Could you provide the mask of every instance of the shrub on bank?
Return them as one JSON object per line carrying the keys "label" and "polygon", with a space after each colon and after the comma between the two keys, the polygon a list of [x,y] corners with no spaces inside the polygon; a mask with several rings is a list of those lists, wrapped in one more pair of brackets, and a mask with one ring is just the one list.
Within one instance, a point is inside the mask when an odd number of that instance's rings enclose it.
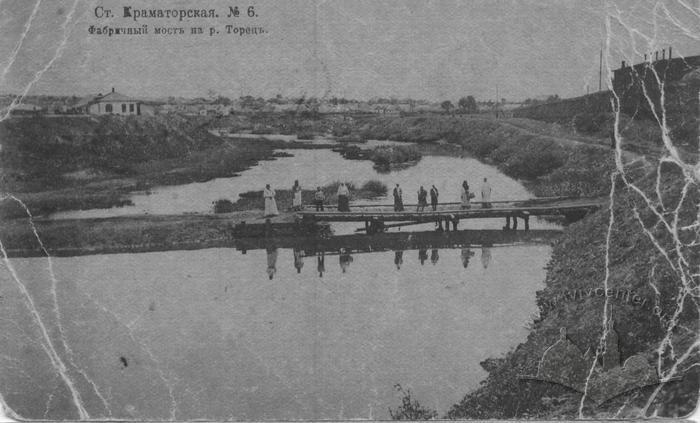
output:
{"label": "shrub on bank", "polygon": [[416,146],[409,145],[405,146],[388,146],[378,147],[373,150],[370,155],[370,160],[379,166],[389,166],[393,164],[399,164],[419,160],[422,156],[420,151]]}
{"label": "shrub on bank", "polygon": [[383,183],[379,181],[375,180],[370,180],[362,185],[361,190],[370,194],[377,197],[386,195],[388,191],[388,187]]}
{"label": "shrub on bank", "polygon": [[313,140],[315,136],[313,132],[309,131],[301,131],[297,133],[297,139],[300,140]]}
{"label": "shrub on bank", "polygon": [[229,213],[235,211],[234,205],[233,204],[230,200],[226,199],[220,199],[213,202],[213,207],[214,213]]}

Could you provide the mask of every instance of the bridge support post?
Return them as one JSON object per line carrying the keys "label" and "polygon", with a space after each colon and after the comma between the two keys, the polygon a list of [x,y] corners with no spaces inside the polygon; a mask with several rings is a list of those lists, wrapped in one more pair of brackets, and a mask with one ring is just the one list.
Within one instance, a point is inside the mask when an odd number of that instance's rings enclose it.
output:
{"label": "bridge support post", "polygon": [[366,234],[370,234],[370,228],[369,221],[365,220],[364,222],[365,232]]}
{"label": "bridge support post", "polygon": [[438,217],[436,220],[436,231],[442,232],[443,230],[442,224],[442,220]]}
{"label": "bridge support post", "polygon": [[458,229],[458,227],[459,219],[453,219],[452,224],[453,222],[453,231],[457,231]]}
{"label": "bridge support post", "polygon": [[506,224],[503,228],[503,230],[510,230],[510,215],[506,216]]}
{"label": "bridge support post", "polygon": [[513,226],[512,228],[514,231],[517,230],[518,226],[517,216],[515,215],[513,215]]}
{"label": "bridge support post", "polygon": [[529,231],[529,215],[525,214],[523,218],[524,219],[525,231]]}
{"label": "bridge support post", "polygon": [[273,235],[273,231],[272,227],[271,218],[270,220],[269,218],[265,220],[265,237],[270,237]]}

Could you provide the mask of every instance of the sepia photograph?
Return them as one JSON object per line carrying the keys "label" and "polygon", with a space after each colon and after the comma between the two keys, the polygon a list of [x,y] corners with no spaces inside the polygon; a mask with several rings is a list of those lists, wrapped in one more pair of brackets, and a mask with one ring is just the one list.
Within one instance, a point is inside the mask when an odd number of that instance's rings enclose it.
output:
{"label": "sepia photograph", "polygon": [[700,1],[694,0],[114,0],[0,0],[0,421],[197,421],[586,420],[699,419],[700,365]]}

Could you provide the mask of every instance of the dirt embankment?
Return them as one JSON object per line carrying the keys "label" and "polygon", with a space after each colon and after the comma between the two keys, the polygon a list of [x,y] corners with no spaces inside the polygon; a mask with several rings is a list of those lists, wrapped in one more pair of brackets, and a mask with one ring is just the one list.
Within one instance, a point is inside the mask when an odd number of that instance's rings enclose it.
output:
{"label": "dirt embankment", "polygon": [[[678,241],[674,241],[672,233],[636,191],[629,189],[618,177],[612,210],[602,210],[569,227],[555,244],[547,271],[546,287],[536,295],[541,316],[533,322],[527,340],[504,357],[489,359],[480,364],[490,373],[479,389],[467,395],[448,412],[450,418],[577,418],[582,393],[550,382],[521,379],[525,375],[536,375],[544,354],[565,332],[566,340],[593,357],[603,332],[603,313],[607,298],[607,316],[614,323],[605,347],[613,357],[607,365],[612,378],[608,385],[623,378],[620,367],[628,358],[638,355],[658,377],[666,376],[674,364],[678,365],[674,381],[665,384],[641,387],[632,376],[631,390],[611,391],[605,402],[597,404],[589,399],[584,403],[583,414],[588,417],[640,417],[656,388],[662,387],[646,412],[658,411],[659,416],[685,416],[696,406],[699,385],[698,356],[693,354],[682,361],[683,355],[697,339],[699,315],[694,301],[689,297],[679,301],[687,287],[697,289],[698,277],[692,275],[692,263],[700,263],[700,252],[691,245],[698,240],[698,232],[691,227],[677,230]],[[683,196],[683,175],[673,165],[662,167],[660,191],[664,201],[658,208],[667,224],[673,220],[672,210],[679,209],[678,229],[691,225],[696,221],[700,196],[697,183]],[[655,198],[654,185],[656,175],[639,173],[634,181],[649,198]],[[563,372],[567,365],[551,357],[552,365]],[[608,237],[608,226],[612,217],[613,221]],[[671,343],[661,348],[665,338]]]}

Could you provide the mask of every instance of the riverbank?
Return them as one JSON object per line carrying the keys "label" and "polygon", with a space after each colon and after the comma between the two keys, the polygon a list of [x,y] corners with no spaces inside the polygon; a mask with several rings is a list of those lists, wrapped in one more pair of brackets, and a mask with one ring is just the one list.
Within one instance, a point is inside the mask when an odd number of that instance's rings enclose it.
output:
{"label": "riverbank", "polygon": [[[0,226],[0,238],[9,257],[60,256],[149,252],[153,251],[188,250],[230,246],[237,240],[247,238],[315,236],[329,231],[328,225],[306,225],[296,220],[292,212],[284,212],[269,219],[264,217],[262,209],[209,215],[141,215],[95,219],[63,219],[59,220],[41,219],[14,219],[3,222]],[[41,241],[34,235],[35,230]]]}
{"label": "riverbank", "polygon": [[[455,419],[568,418],[639,418],[651,413],[672,417],[685,416],[695,408],[700,379],[697,356],[691,353],[698,329],[698,312],[686,289],[698,284],[690,264],[700,262],[700,253],[691,247],[698,237],[691,227],[696,223],[700,198],[696,183],[684,194],[684,176],[674,165],[663,166],[658,188],[666,210],[678,210],[678,229],[670,231],[662,224],[640,195],[617,178],[612,210],[601,210],[566,228],[561,238],[554,243],[552,257],[547,268],[546,287],[537,293],[539,317],[533,320],[527,340],[503,357],[495,357],[480,363],[489,374],[479,388],[468,394],[447,413],[447,417]],[[604,314],[611,322],[605,343],[607,353],[602,354],[599,368],[595,372],[606,392],[592,386],[585,401],[581,405],[582,393],[551,381],[558,371],[563,376],[571,360],[584,360],[585,369],[589,369],[603,333]],[[656,174],[626,175],[650,198],[655,198]],[[573,344],[581,353],[589,350],[592,355],[578,357],[555,354],[545,357],[547,351],[571,347],[555,347],[556,342]],[[647,386],[639,371],[622,365],[633,355],[639,366],[648,366],[652,382]],[[548,377],[533,378],[543,366],[544,359],[551,370]],[[652,383],[654,379],[673,380],[665,384]],[[625,380],[628,388],[613,388],[611,384],[619,386]],[[611,380],[602,382],[608,374]],[[592,397],[604,400],[593,402]]]}
{"label": "riverbank", "polygon": [[375,139],[385,139],[419,143],[446,142],[460,146],[471,155],[486,163],[495,165],[508,176],[525,181],[530,190],[537,196],[545,197],[568,196],[598,196],[607,193],[610,187],[609,176],[614,168],[613,152],[594,139],[583,142],[581,137],[577,140],[570,140],[560,135],[538,134],[511,124],[506,118],[502,120],[479,117],[453,117],[441,115],[429,115],[378,120],[363,127],[363,136]]}

